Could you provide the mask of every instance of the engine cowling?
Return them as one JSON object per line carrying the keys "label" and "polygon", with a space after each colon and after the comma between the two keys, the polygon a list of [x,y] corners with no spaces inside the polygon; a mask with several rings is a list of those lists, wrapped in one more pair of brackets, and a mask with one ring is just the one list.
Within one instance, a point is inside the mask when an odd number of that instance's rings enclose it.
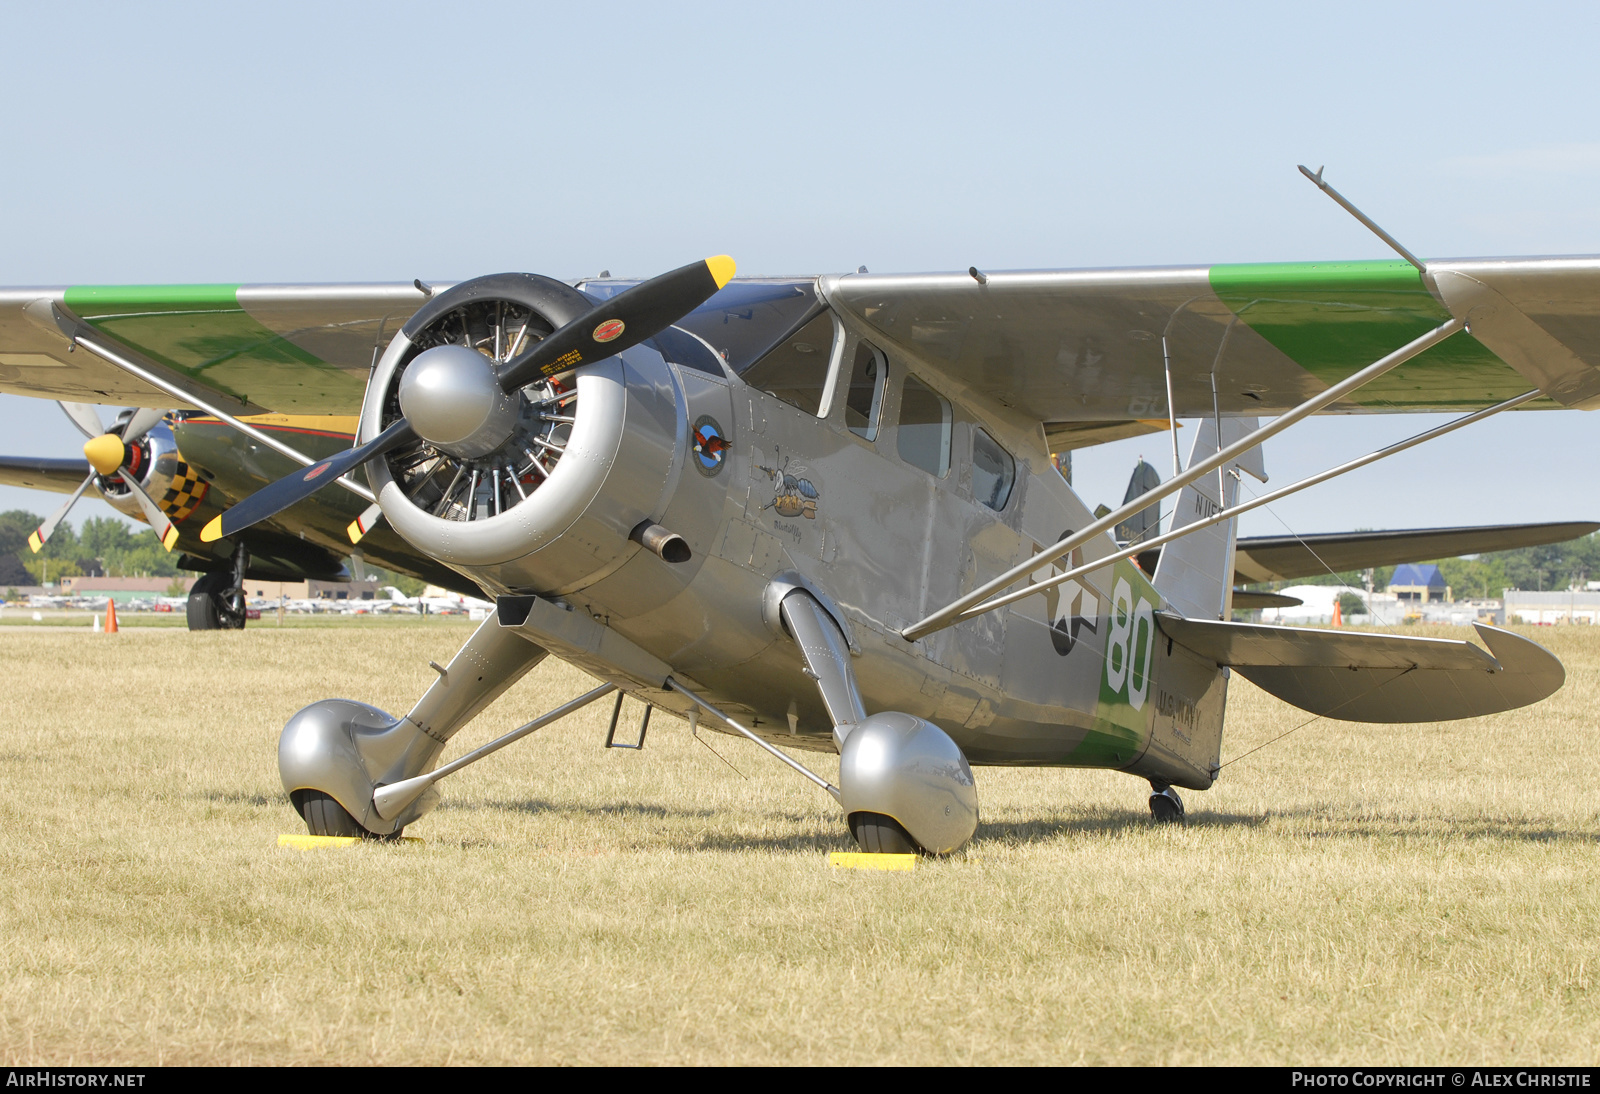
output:
{"label": "engine cowling", "polygon": [[361,420],[361,440],[375,436],[404,413],[422,439],[369,464],[368,475],[386,518],[414,546],[492,590],[560,595],[587,587],[613,572],[642,549],[629,533],[662,517],[680,484],[689,442],[689,409],[682,382],[653,343],[643,343],[605,360],[580,367],[564,381],[538,379],[512,394],[501,393],[494,382],[495,370],[531,344],[591,309],[596,301],[563,283],[533,274],[501,274],[469,281],[442,293],[417,312],[390,344],[369,383]]}

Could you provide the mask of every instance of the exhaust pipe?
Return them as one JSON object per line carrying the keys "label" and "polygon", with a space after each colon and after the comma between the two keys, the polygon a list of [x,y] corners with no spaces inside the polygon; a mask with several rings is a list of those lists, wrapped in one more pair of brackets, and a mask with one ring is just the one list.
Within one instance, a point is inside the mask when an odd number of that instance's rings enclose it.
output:
{"label": "exhaust pipe", "polygon": [[677,534],[650,520],[645,520],[636,526],[628,537],[669,563],[681,563],[689,561],[692,556],[690,547],[681,535]]}

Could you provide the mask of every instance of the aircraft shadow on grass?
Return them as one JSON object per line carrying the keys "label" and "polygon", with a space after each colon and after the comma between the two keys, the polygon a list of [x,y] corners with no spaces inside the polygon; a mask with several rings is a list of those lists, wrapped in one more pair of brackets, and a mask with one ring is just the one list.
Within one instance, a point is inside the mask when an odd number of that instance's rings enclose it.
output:
{"label": "aircraft shadow on grass", "polygon": [[[1188,830],[1212,828],[1265,828],[1274,823],[1323,822],[1303,835],[1315,840],[1362,839],[1385,836],[1408,841],[1436,840],[1436,817],[1345,818],[1335,811],[1304,808],[1273,810],[1265,814],[1196,812],[1188,820]],[[1068,835],[1111,836],[1152,831],[1147,815],[1135,810],[1103,810],[1083,815],[1011,822],[980,822],[973,838],[975,850],[986,844],[1018,845],[1045,844]],[[441,803],[440,809],[505,809],[531,813],[555,812],[597,817],[637,817],[641,819],[706,819],[719,815],[712,808],[676,808],[630,801],[606,806],[579,805],[540,799]],[[843,843],[831,826],[814,830],[803,828],[781,836],[758,836],[724,832],[697,832],[686,841],[663,837],[690,850],[840,850]],[[1571,842],[1600,845],[1600,833],[1558,830],[1536,819],[1468,819],[1452,821],[1447,835],[1452,839],[1496,839],[1528,843]],[[822,818],[792,812],[767,815],[802,826]]]}
{"label": "aircraft shadow on grass", "polygon": [[[1186,829],[1265,828],[1274,823],[1312,822],[1315,827],[1295,835],[1314,840],[1397,838],[1404,841],[1438,839],[1437,818],[1412,816],[1351,817],[1336,810],[1304,807],[1253,814],[1225,812],[1195,812],[1188,817]],[[1110,836],[1151,831],[1148,818],[1142,811],[1105,809],[1074,816],[1047,817],[1018,821],[981,821],[972,839],[976,850],[985,844],[1016,845],[1044,844],[1069,835]],[[595,805],[532,798],[516,800],[449,799],[439,805],[440,812],[501,810],[534,814],[548,813],[611,818],[706,820],[720,815],[711,807],[682,808],[632,801]],[[1454,840],[1494,839],[1526,843],[1572,842],[1600,846],[1600,833],[1557,829],[1535,818],[1465,819],[1451,820],[1447,835]],[[782,836],[749,836],[723,832],[697,832],[687,839],[663,838],[688,850],[840,850],[843,842],[830,825],[824,829],[800,829]],[[212,790],[194,797],[213,803],[257,807],[282,806],[287,795]],[[807,813],[766,813],[770,819],[787,821],[799,826],[823,820]]]}
{"label": "aircraft shadow on grass", "polygon": [[279,792],[271,794],[238,792],[234,791],[209,791],[192,797],[216,804],[237,805],[244,805],[256,807],[279,807],[289,804],[289,796],[285,793]]}
{"label": "aircraft shadow on grass", "polygon": [[[1441,835],[1439,817],[1409,816],[1358,817],[1332,810],[1311,808],[1275,809],[1265,814],[1199,813],[1189,816],[1188,827],[1193,828],[1236,826],[1263,827],[1274,822],[1313,821],[1321,824],[1297,835],[1319,840],[1385,837],[1431,842]],[[1566,841],[1593,845],[1600,842],[1600,833],[1557,829],[1538,818],[1452,818],[1443,834],[1453,840],[1495,839],[1518,842],[1541,843]],[[1128,827],[1141,818],[1130,812]]]}
{"label": "aircraft shadow on grass", "polygon": [[472,811],[485,810],[501,810],[530,813],[562,813],[596,817],[622,817],[631,816],[654,819],[681,818],[708,818],[716,815],[716,811],[710,808],[695,808],[681,809],[650,803],[620,801],[597,805],[585,805],[572,802],[559,802],[543,799],[524,799],[515,801],[461,799],[441,802],[438,808],[441,812],[448,810]]}

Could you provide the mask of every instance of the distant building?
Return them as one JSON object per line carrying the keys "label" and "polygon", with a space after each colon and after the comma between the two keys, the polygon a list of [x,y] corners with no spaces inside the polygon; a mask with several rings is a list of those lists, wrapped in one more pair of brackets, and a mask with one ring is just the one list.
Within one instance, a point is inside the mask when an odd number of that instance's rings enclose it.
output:
{"label": "distant building", "polygon": [[296,582],[283,582],[248,579],[245,583],[246,596],[250,599],[327,600],[374,600],[379,585],[376,578],[370,578],[364,581],[337,581],[311,580]]}
{"label": "distant building", "polygon": [[1452,590],[1446,583],[1439,567],[1433,564],[1404,564],[1397,566],[1386,590],[1401,601],[1422,604],[1440,601],[1449,602],[1453,601]]}
{"label": "distant building", "polygon": [[56,589],[57,595],[76,597],[106,597],[122,604],[134,599],[148,599],[167,595],[175,581],[181,582],[185,594],[198,578],[192,575],[141,578],[137,577],[96,577],[76,575],[61,579]]}
{"label": "distant building", "polygon": [[1600,592],[1585,590],[1538,592],[1507,589],[1504,596],[1504,612],[1506,621],[1540,625],[1575,624],[1593,625],[1600,620]]}

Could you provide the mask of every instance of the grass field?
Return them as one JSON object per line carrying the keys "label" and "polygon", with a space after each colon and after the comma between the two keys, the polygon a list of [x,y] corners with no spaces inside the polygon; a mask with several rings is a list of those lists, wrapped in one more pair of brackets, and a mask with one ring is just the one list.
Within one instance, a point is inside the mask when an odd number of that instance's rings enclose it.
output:
{"label": "grass field", "polygon": [[[277,834],[303,830],[278,785],[274,752],[280,726],[303,703],[337,694],[404,711],[470,631],[466,622],[431,620],[404,626],[273,628],[192,635],[180,630],[0,629],[5,719],[0,733],[1,1051],[5,1064],[416,1063],[1595,1063],[1600,1036],[1600,810],[1596,790],[1600,628],[1534,630],[1568,666],[1567,687],[1534,709],[1468,722],[1390,728],[1320,721],[1226,769],[1214,791],[1188,794],[1189,826],[1157,829],[1147,821],[1145,784],[1108,772],[977,770],[984,822],[966,851],[907,873],[830,872],[825,854],[853,847],[830,799],[739,739],[713,739],[735,773],[670,718],[655,722],[645,752],[601,751],[609,704],[601,703],[445,782],[445,804],[410,831],[427,843],[302,853],[276,847]],[[586,688],[582,675],[548,662],[460,735],[451,756]],[[1235,678],[1224,759],[1240,754],[1306,718]]]}

